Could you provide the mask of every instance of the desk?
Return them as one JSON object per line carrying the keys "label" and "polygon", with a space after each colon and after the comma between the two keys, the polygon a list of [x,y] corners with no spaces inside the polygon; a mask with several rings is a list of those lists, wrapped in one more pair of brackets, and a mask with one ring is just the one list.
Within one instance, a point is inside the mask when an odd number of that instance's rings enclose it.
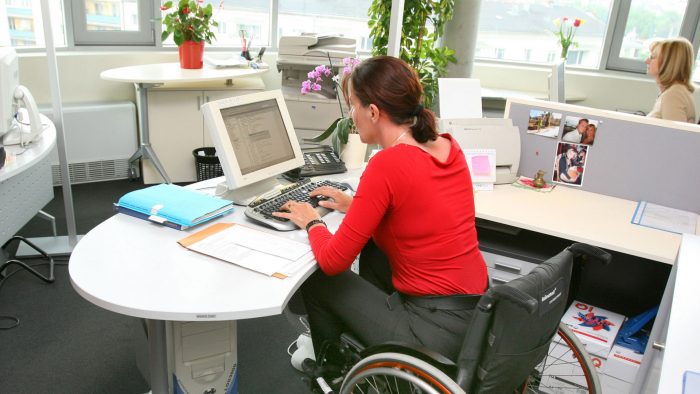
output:
{"label": "desk", "polygon": [[148,97],[147,92],[149,88],[172,82],[184,83],[189,82],[200,82],[216,80],[225,80],[230,81],[235,78],[247,77],[264,73],[268,69],[248,69],[232,68],[216,69],[205,66],[201,69],[181,69],[179,63],[165,63],[161,64],[152,64],[124,67],[106,70],[101,73],[100,77],[105,80],[134,83],[137,93],[137,109],[139,121],[140,145],[138,149],[129,159],[130,167],[130,177],[136,177],[136,172],[133,163],[140,159],[150,159],[166,183],[171,183],[166,171],[158,159],[150,144],[148,114]]}
{"label": "desk", "polygon": [[[270,277],[190,251],[175,242],[180,239],[213,223],[209,223],[184,231],[179,231],[125,215],[117,214],[87,233],[76,246],[70,258],[69,271],[72,285],[81,296],[94,304],[111,311],[131,316],[149,319],[149,333],[151,388],[153,393],[171,393],[167,357],[169,349],[165,339],[166,321],[219,321],[245,319],[281,314],[287,302],[301,284],[317,268],[314,263],[292,277],[282,280]],[[225,216],[217,221],[243,223],[296,240],[308,242],[305,231],[279,232],[257,226],[244,217],[243,207],[236,207],[233,214]],[[342,219],[342,214],[332,212],[324,218],[330,228],[337,229]],[[223,177],[190,185],[194,188],[207,188],[211,191]]]}
{"label": "desk", "polygon": [[51,159],[50,154],[56,144],[56,130],[50,119],[41,114],[41,123],[47,126],[39,140],[33,142],[25,149],[18,146],[5,146],[9,158],[5,165],[0,171],[0,245],[2,245],[20,229],[49,202],[53,199],[53,186],[51,170]]}
{"label": "desk", "polygon": [[[698,315],[697,287],[700,276],[700,266],[698,262],[700,254],[700,237],[692,235],[684,235],[679,254],[677,263],[671,276],[675,281],[672,287],[672,294],[667,296],[672,297],[672,304],[668,318],[667,334],[660,340],[665,340],[665,346],[662,357],[661,373],[658,387],[669,393],[682,393],[683,373],[689,370],[700,374],[700,340],[697,335],[699,320]],[[647,347],[647,352],[652,351]]]}

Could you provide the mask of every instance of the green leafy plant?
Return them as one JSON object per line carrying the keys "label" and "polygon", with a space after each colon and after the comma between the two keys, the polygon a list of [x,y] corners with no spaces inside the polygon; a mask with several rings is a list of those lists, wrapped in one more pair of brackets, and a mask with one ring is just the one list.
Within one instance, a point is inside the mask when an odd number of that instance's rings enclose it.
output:
{"label": "green leafy plant", "polygon": [[[162,22],[164,29],[160,40],[165,41],[172,33],[175,44],[179,46],[186,41],[191,41],[198,42],[205,41],[211,45],[211,40],[216,38],[211,28],[218,26],[218,23],[212,19],[212,4],[202,5],[203,0],[181,0],[177,2],[177,7],[163,18]],[[160,7],[161,11],[166,11],[173,8],[173,1],[167,1]]]}
{"label": "green leafy plant", "polygon": [[[454,11],[454,0],[405,0],[403,16],[402,32],[399,57],[412,66],[417,72],[424,89],[424,98],[423,105],[427,108],[432,108],[438,92],[438,78],[445,76],[447,71],[447,64],[456,62],[453,49],[439,45],[439,40],[444,34],[445,24],[452,19]],[[387,51],[392,0],[373,0],[369,10],[369,18],[370,36],[373,41],[373,55],[385,55]]]}

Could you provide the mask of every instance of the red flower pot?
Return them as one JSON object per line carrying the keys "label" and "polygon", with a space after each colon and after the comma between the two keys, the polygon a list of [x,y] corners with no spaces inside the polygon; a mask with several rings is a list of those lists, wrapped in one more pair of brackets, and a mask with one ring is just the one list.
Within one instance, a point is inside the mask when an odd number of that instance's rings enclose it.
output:
{"label": "red flower pot", "polygon": [[204,41],[197,42],[191,41],[184,41],[182,45],[179,46],[179,55],[181,68],[186,69],[201,69],[203,66],[203,59]]}

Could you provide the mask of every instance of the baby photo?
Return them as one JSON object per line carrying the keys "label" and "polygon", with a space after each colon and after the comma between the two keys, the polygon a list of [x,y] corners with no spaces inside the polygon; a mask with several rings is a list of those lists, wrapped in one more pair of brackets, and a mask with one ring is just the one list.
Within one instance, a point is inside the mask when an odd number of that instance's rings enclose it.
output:
{"label": "baby photo", "polygon": [[551,138],[556,138],[558,135],[562,117],[562,113],[555,113],[547,111],[531,109],[528,122],[528,128],[527,132],[529,133]]}
{"label": "baby photo", "polygon": [[589,145],[593,145],[598,127],[600,121],[591,119],[567,116],[563,126],[562,139],[561,137],[562,142],[579,143]]}
{"label": "baby photo", "polygon": [[586,158],[589,146],[581,144],[572,144],[559,142],[557,148],[554,165],[552,182],[576,186],[581,186],[585,170]]}

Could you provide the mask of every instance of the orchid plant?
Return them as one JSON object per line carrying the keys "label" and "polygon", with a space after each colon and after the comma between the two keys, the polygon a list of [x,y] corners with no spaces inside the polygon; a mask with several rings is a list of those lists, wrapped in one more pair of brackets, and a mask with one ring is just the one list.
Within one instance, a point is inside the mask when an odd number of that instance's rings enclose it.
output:
{"label": "orchid plant", "polygon": [[339,88],[340,80],[352,72],[352,71],[361,61],[356,58],[345,58],[342,60],[343,66],[342,74],[334,75],[332,68],[325,65],[319,65],[307,74],[308,79],[302,82],[301,87],[301,93],[304,95],[314,92],[322,93],[323,89],[324,81],[331,81],[340,109],[341,117],[337,119],[321,134],[311,139],[313,142],[320,142],[330,136],[332,147],[339,156],[342,145],[348,144],[349,134],[355,134],[357,131],[351,117],[345,117],[341,101]]}
{"label": "orchid plant", "polygon": [[577,29],[584,24],[584,20],[577,18],[573,19],[573,20],[567,17],[558,18],[553,21],[558,30],[553,32],[557,38],[561,46],[561,58],[566,59],[568,55],[568,50],[571,45],[577,48],[578,43],[573,41]]}

